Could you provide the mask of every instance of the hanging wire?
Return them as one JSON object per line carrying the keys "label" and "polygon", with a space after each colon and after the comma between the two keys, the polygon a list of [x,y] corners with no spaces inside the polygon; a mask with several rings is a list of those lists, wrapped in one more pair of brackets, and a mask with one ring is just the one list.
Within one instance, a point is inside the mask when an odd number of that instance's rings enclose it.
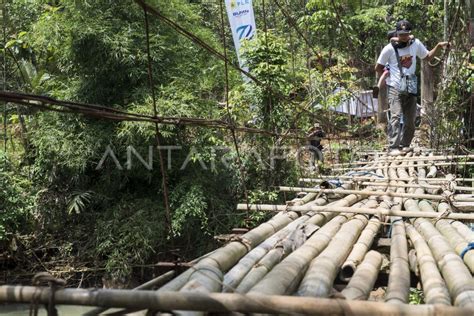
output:
{"label": "hanging wire", "polygon": [[[262,11],[264,23],[264,33],[265,49],[266,69],[268,73],[268,71],[270,67],[268,57],[269,52],[268,45],[268,37],[267,18],[266,13],[265,0],[262,0]],[[268,117],[272,120],[273,120],[272,113],[272,96],[271,92],[267,89],[266,88],[267,100],[267,110],[266,110]],[[276,125],[273,121],[272,125],[274,126],[276,132]],[[269,87],[268,77],[266,83]]]}
{"label": "hanging wire", "polygon": [[[226,60],[223,54],[219,52],[194,34],[162,14],[160,11],[152,7],[142,0],[133,0],[142,7],[147,9],[147,12],[156,16],[179,33],[185,36],[194,42],[207,50],[214,55],[223,60]],[[227,59],[228,64],[248,77],[257,84],[267,89],[271,90],[274,94],[291,103],[293,103],[291,99],[286,95],[279,91],[277,91],[270,86],[266,85],[238,66],[232,63]],[[292,127],[299,118],[302,113],[307,112],[307,108],[311,103],[307,103],[302,109],[296,107],[296,114],[290,125],[290,128],[283,132],[277,141],[278,144],[290,134]],[[362,103],[364,102],[348,89],[347,88],[348,93],[351,93],[354,97],[359,99]],[[321,57],[313,48],[312,50],[319,59],[321,59]],[[297,25],[292,26],[300,33]],[[338,74],[334,74],[331,69],[328,70],[336,76]],[[275,2],[280,9],[281,7],[275,0]],[[281,10],[285,14],[285,11]],[[303,34],[303,38],[306,40]]]}
{"label": "hanging wire", "polygon": [[[446,41],[451,42],[454,34],[453,31],[459,19],[457,18],[459,14],[462,5],[460,1],[457,7],[457,9],[453,18],[448,34],[449,34],[446,40]],[[448,55],[450,50],[450,46],[448,46],[444,51],[442,57],[435,62],[437,63],[431,63],[431,60],[429,63],[430,66],[435,67],[440,63],[443,62],[446,66],[446,58]]]}
{"label": "hanging wire", "polygon": [[277,133],[263,129],[254,128],[232,125],[228,122],[223,120],[186,117],[173,117],[159,116],[155,117],[151,115],[124,111],[104,106],[68,101],[64,101],[40,95],[6,91],[6,92],[0,91],[0,101],[4,101],[36,108],[46,111],[51,111],[63,113],[78,113],[96,118],[113,120],[117,121],[154,122],[161,124],[182,126],[186,125],[220,129],[228,129],[233,128],[238,132],[265,135],[271,137],[278,137],[281,139],[306,139],[306,137],[302,136]]}
{"label": "hanging wire", "polygon": [[220,17],[221,29],[224,52],[225,62],[224,60],[225,80],[225,100],[226,110],[229,122],[231,127],[230,130],[233,142],[237,157],[238,167],[240,174],[240,180],[244,195],[247,206],[247,219],[249,218],[250,206],[249,208],[248,190],[247,192],[246,182],[247,174],[242,160],[238,142],[234,126],[234,121],[231,114],[229,107],[229,78],[227,58],[227,43],[226,39],[225,28],[223,2],[219,0]]}
{"label": "hanging wire", "polygon": [[[340,15],[339,12],[338,8],[337,8],[334,0],[331,0],[331,4],[334,10],[334,11],[336,18],[337,21],[340,26],[347,41],[347,44],[351,46],[349,46],[350,48],[353,44],[351,43],[353,42]],[[361,58],[360,57],[356,57],[356,59],[360,61],[363,64],[372,66],[372,64],[365,61]]]}
{"label": "hanging wire", "polygon": [[[225,60],[224,55],[212,47],[203,40],[182,26],[168,18],[155,8],[149,5],[144,0],[133,0],[139,5],[144,8],[146,8],[149,13],[154,15],[176,31],[208,51],[220,59]],[[307,106],[301,109],[299,108],[299,104],[293,102],[289,96],[278,90],[275,90],[273,87],[263,83],[249,73],[248,71],[244,70],[237,65],[231,62],[227,59],[228,64],[245,75],[260,86],[271,91],[276,96],[287,101],[291,104],[295,105],[296,113],[296,117],[290,125],[293,126],[301,114],[307,111]],[[279,144],[292,130],[291,127],[287,131],[281,134],[275,143]]]}
{"label": "hanging wire", "polygon": [[[297,23],[287,11],[284,6],[278,0],[274,0],[274,2],[280,10],[288,24],[293,28],[301,39],[307,44],[311,51],[318,60],[318,62],[322,65],[324,64],[322,55],[312,46],[308,39],[303,33],[298,26]],[[295,115],[290,125],[293,126],[300,117],[303,112],[308,112],[308,107],[312,104],[309,101],[304,108],[297,110]],[[365,102],[355,93],[347,87],[345,87],[345,91],[348,93],[361,104],[367,106],[366,102]],[[344,82],[344,80],[339,73],[335,73],[329,66],[326,70],[340,82]],[[291,128],[282,134],[285,135],[291,131]]]}
{"label": "hanging wire", "polygon": [[[455,122],[449,116],[449,111],[457,117],[460,113],[453,112],[452,108],[448,108],[444,102],[446,93],[459,78],[461,70],[463,69],[464,61],[470,56],[467,50],[465,55],[453,54],[449,55],[452,44],[445,49],[441,58],[435,63],[430,63],[430,66],[436,66],[443,62],[443,67],[445,75],[443,75],[441,81],[438,85],[440,91],[438,96],[433,105],[433,109],[438,108],[437,113],[432,113],[432,123],[431,130],[432,144],[434,142],[437,150],[441,149],[446,153],[450,150],[449,145],[458,143],[457,139],[459,135],[455,132]],[[462,2],[459,2],[452,20],[449,26],[449,31],[447,37],[449,43],[453,43],[455,34],[463,34],[462,29],[466,28],[466,24],[461,24],[461,30],[454,32],[458,23],[464,20],[458,17],[462,7]],[[461,42],[458,46],[462,47],[464,38],[464,35],[457,37]],[[452,56],[451,61],[448,63],[448,56]],[[462,104],[456,106],[456,108],[462,108]],[[451,68],[449,72],[445,69]]]}
{"label": "hanging wire", "polygon": [[[155,122],[155,140],[158,147],[158,151],[160,164],[160,168],[162,176],[162,180],[163,194],[166,218],[168,228],[170,236],[172,234],[171,213],[170,211],[168,195],[167,178],[167,173],[164,164],[163,156],[161,151],[161,147],[159,126],[157,122]],[[156,98],[154,88],[154,84],[152,68],[152,62],[150,50],[150,45],[149,26],[147,9],[143,7],[144,13],[145,23],[146,41],[147,59],[147,63],[149,83],[150,90],[152,95],[153,109],[155,119],[158,115],[156,102]]]}
{"label": "hanging wire", "polygon": [[[2,76],[3,82],[3,91],[6,91],[7,87],[6,83],[7,77],[7,60],[6,53],[7,31],[7,18],[6,5],[4,0],[2,0],[1,7],[2,5],[2,10],[3,44],[3,72]],[[5,154],[4,160],[5,166],[7,162],[7,145],[8,141],[7,126],[7,103],[8,102],[4,101],[3,114],[3,124],[4,156]]]}

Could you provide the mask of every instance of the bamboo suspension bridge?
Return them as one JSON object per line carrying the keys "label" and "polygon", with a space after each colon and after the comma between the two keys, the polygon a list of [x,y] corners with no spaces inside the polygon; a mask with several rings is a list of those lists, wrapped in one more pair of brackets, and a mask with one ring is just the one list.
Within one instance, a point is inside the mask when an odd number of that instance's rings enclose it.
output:
{"label": "bamboo suspension bridge", "polygon": [[[382,152],[372,152],[370,160],[331,165],[333,174],[300,179],[300,187],[280,186],[278,191],[298,193],[297,197],[281,205],[243,203],[236,206],[236,210],[272,212],[271,219],[248,231],[227,235],[225,245],[193,261],[178,265],[184,272],[170,271],[131,290],[107,289],[65,289],[65,282],[46,273],[36,274],[31,286],[9,285],[0,286],[0,303],[28,303],[36,312],[40,304],[45,305],[49,315],[55,315],[54,306],[59,304],[92,306],[87,315],[156,314],[170,314],[185,315],[255,313],[274,314],[347,315],[386,314],[399,315],[474,315],[474,233],[470,226],[474,219],[474,179],[458,174],[457,170],[474,165],[474,155],[435,154],[429,149],[421,149],[398,157],[391,157]],[[91,104],[64,101],[30,94],[1,91],[0,100],[48,111],[79,114],[108,120],[153,123],[156,128],[156,139],[159,146],[160,134],[157,124],[186,125],[231,131],[245,192],[245,181],[236,132],[259,134],[280,139],[305,139],[287,132],[282,133],[237,125],[228,111],[228,120],[158,116],[155,97],[153,92],[154,115],[144,115]],[[249,72],[230,62],[224,45],[224,53],[219,52],[198,37],[141,0],[134,0],[144,9],[148,42],[148,15],[154,16],[225,63],[227,77],[228,67],[240,72],[256,84],[293,103],[288,97],[252,76]],[[288,23],[304,41],[317,58],[321,57],[285,10],[275,1]],[[170,221],[166,174],[163,159],[159,156],[163,177],[163,190],[168,226]],[[425,304],[409,305],[409,294],[414,287],[421,291]],[[148,67],[150,90],[154,87],[148,46]],[[300,114],[308,109],[300,107],[292,121],[297,122]],[[230,106],[226,97],[226,110]],[[230,90],[226,82],[226,94]]]}
{"label": "bamboo suspension bridge", "polygon": [[[464,193],[466,187],[460,185],[471,181],[446,172],[448,163],[428,164],[429,161],[456,163],[459,159],[472,160],[472,156],[428,156],[422,151],[401,157],[379,156],[364,162],[353,162],[354,169],[361,165],[375,171],[361,180],[359,173],[347,173],[315,178],[302,178],[301,183],[311,183],[312,187],[280,187],[280,191],[297,191],[299,196],[282,205],[269,205],[239,204],[237,210],[276,212],[270,220],[245,233],[231,235],[226,245],[185,265],[190,268],[178,275],[171,271],[132,290],[94,289],[63,289],[51,275],[42,280],[51,286],[0,286],[0,301],[14,303],[67,304],[97,306],[86,315],[137,313],[144,310],[166,313],[197,315],[205,313],[263,313],[327,315],[403,314],[444,315],[472,315],[474,311],[474,233],[469,226],[474,218],[474,195]],[[425,305],[409,305],[409,294],[412,287],[418,287],[423,293]],[[376,289],[385,289],[382,295],[378,295]]]}

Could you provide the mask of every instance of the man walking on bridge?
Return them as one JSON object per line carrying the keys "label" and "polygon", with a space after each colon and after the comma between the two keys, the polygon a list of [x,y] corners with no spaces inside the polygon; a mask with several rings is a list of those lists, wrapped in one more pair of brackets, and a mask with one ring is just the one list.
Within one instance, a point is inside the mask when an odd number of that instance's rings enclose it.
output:
{"label": "man walking on bridge", "polygon": [[[426,61],[430,61],[440,49],[448,46],[449,42],[440,42],[429,52],[422,42],[411,37],[412,25],[407,20],[401,20],[396,25],[396,33],[397,39],[384,47],[377,61],[375,68],[376,73],[381,77],[385,66],[388,62],[390,69],[390,75],[387,79],[388,96],[388,100],[391,116],[389,123],[390,126],[388,135],[390,155],[394,156],[410,151],[410,145],[414,135],[415,130],[417,85],[417,79],[415,74],[416,66],[416,57]],[[400,132],[400,120],[402,113],[404,118],[403,131]]]}

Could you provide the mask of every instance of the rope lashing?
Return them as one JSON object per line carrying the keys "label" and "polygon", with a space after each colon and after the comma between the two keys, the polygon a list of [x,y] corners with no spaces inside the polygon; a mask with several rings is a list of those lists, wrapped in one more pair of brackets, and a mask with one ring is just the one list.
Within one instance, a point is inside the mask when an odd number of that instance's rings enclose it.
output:
{"label": "rope lashing", "polygon": [[397,219],[396,219],[392,221],[388,232],[387,233],[388,237],[391,238],[392,233],[392,229],[393,225],[397,222],[401,222],[399,221],[403,222],[403,218],[399,218]]}
{"label": "rope lashing", "polygon": [[230,239],[230,242],[238,242],[245,246],[247,250],[248,251],[252,250],[252,246],[251,241],[246,238],[245,238],[241,236],[235,236]]}
{"label": "rope lashing", "polygon": [[[50,286],[51,290],[50,292],[49,301],[47,305],[47,312],[48,316],[57,316],[58,314],[57,310],[55,307],[55,302],[54,298],[55,290],[59,287],[63,287],[67,284],[65,280],[53,277],[52,275],[46,272],[40,272],[35,275],[32,279],[32,285],[36,286],[40,286],[41,283],[46,283]],[[38,304],[39,296],[41,292],[39,290],[33,297],[30,307],[30,311],[29,315],[32,316],[32,315],[37,316],[38,314]]]}
{"label": "rope lashing", "polygon": [[470,242],[460,254],[460,256],[463,260],[465,255],[468,251],[473,250],[474,250],[474,242]]}
{"label": "rope lashing", "polygon": [[447,193],[449,191],[445,191],[442,195],[444,198],[444,203],[445,201],[448,205],[449,203],[450,208],[449,208],[438,217],[437,220],[444,217],[450,213],[451,213],[451,210],[458,211],[459,211],[457,207],[454,204],[455,200],[454,199],[455,194],[451,192]]}

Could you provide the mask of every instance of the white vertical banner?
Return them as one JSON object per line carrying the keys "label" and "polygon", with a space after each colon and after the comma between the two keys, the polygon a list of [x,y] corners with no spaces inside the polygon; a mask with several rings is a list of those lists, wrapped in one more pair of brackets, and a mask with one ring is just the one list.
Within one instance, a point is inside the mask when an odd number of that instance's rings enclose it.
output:
{"label": "white vertical banner", "polygon": [[248,67],[243,67],[244,61],[243,61],[240,53],[241,43],[242,40],[246,39],[251,40],[254,36],[256,31],[256,27],[254,13],[253,9],[252,0],[225,0],[226,8],[229,21],[232,33],[234,43],[240,67],[248,71]]}

